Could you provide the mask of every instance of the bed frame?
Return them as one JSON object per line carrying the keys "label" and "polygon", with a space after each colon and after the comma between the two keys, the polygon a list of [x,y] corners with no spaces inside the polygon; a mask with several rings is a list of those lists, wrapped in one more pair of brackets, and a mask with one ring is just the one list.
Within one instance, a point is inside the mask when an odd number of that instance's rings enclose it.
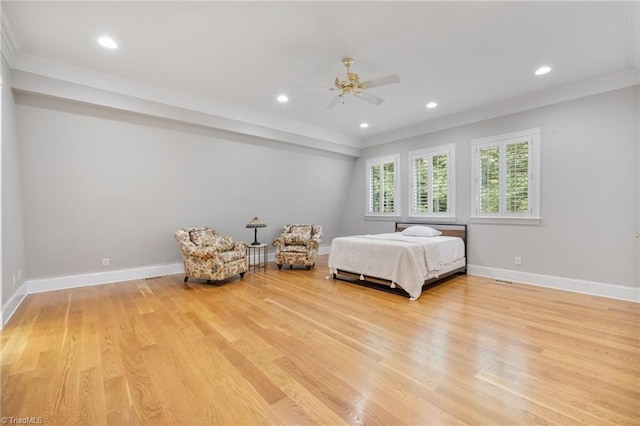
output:
{"label": "bed frame", "polygon": [[[437,278],[433,278],[425,281],[422,288],[423,291],[436,285],[456,274],[467,274],[467,245],[468,240],[467,231],[467,224],[461,224],[429,223],[423,222],[395,222],[395,232],[400,232],[409,227],[415,225],[421,225],[430,227],[441,231],[443,236],[459,237],[464,241],[465,253],[465,265],[442,274]],[[391,281],[375,277],[363,275],[364,280],[360,279],[361,274],[337,269],[337,273],[333,273],[333,278],[339,280],[358,285],[383,291],[404,296],[410,298],[410,294],[398,286],[391,287]]]}

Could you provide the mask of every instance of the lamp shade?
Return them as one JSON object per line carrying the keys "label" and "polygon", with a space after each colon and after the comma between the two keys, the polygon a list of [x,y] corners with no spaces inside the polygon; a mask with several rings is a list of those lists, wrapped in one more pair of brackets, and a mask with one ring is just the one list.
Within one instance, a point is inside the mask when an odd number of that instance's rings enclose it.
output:
{"label": "lamp shade", "polygon": [[265,227],[268,225],[256,217],[254,217],[246,226],[246,228],[256,228]]}
{"label": "lamp shade", "polygon": [[267,225],[257,217],[254,217],[246,226],[246,228],[253,228],[254,230],[254,242],[250,244],[253,245],[259,245],[262,244],[258,242],[257,237],[257,228],[266,227]]}

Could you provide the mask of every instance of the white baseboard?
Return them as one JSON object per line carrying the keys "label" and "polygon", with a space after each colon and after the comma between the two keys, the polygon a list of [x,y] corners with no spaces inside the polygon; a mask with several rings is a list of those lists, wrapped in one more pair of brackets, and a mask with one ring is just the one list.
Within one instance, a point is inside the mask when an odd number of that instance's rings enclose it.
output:
{"label": "white baseboard", "polygon": [[32,280],[27,280],[27,294],[59,290],[73,288],[132,280],[141,279],[165,275],[179,274],[184,272],[184,268],[182,262],[177,264],[157,265],[135,268],[68,276],[63,276]]}
{"label": "white baseboard", "polygon": [[[66,276],[53,277],[26,281],[26,292],[23,297],[27,294],[46,292],[87,286],[141,279],[158,276],[178,274],[184,273],[184,268],[182,263],[159,265],[101,272]],[[330,245],[319,247],[318,254],[328,254],[330,250]],[[275,250],[269,250],[267,257],[269,261],[275,261]],[[3,309],[3,313],[9,310]],[[4,319],[3,315],[0,319]]]}
{"label": "white baseboard", "polygon": [[[3,327],[9,320],[28,294],[59,290],[139,279],[168,275],[180,274],[184,272],[182,263],[159,265],[102,272],[31,280],[27,280],[2,307],[0,314],[0,323]],[[545,275],[474,265],[468,265],[468,274],[556,289],[635,302],[640,302],[640,289],[610,284]],[[318,250],[319,254],[328,254],[331,246],[322,246]],[[268,261],[275,261],[275,254],[272,250],[268,255]]]}
{"label": "white baseboard", "polygon": [[[101,272],[85,274],[46,278],[26,281],[26,294],[38,293],[87,286],[141,279],[159,276],[178,274],[184,273],[184,268],[182,263],[159,265]],[[319,247],[318,254],[328,254],[330,250],[330,245]],[[267,255],[268,261],[275,261],[275,252],[271,249]]]}
{"label": "white baseboard", "polygon": [[524,272],[474,265],[468,265],[467,271],[469,275],[474,275],[549,288],[616,299],[630,301],[640,303],[640,289],[636,288],[590,281],[568,278]]}
{"label": "white baseboard", "polygon": [[184,268],[182,263],[159,265],[154,265],[143,267],[84,274],[46,278],[26,281],[2,307],[0,314],[0,330],[7,323],[28,294],[60,290],[88,286],[141,279],[165,275],[179,274],[184,272]]}
{"label": "white baseboard", "polygon": [[27,295],[27,286],[25,282],[17,290],[7,302],[3,304],[2,309],[0,312],[0,329],[2,329],[10,319],[17,309],[23,302]]}

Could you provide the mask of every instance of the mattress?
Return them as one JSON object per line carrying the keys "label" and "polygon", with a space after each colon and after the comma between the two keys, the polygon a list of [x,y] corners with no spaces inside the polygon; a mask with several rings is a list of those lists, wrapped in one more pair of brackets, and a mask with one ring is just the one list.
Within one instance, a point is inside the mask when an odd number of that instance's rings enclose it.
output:
{"label": "mattress", "polygon": [[402,287],[415,300],[420,296],[424,282],[429,279],[436,278],[441,274],[451,270],[450,265],[459,264],[466,254],[462,238],[445,236],[429,237],[420,237],[406,236],[399,232],[375,235],[364,235],[335,238],[332,242],[328,265],[331,272],[336,274],[338,270],[352,273],[389,280],[394,285]]}

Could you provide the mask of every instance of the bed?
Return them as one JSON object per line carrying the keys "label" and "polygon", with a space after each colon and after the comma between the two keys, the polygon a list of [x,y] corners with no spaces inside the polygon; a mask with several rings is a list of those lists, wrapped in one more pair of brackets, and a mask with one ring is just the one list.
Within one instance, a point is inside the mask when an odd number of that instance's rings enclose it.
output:
{"label": "bed", "polygon": [[[466,274],[467,225],[408,222],[395,222],[395,232],[375,235],[361,235],[335,238],[332,242],[328,263],[329,269],[335,279],[407,296],[412,300],[417,300],[426,286],[430,286],[454,274]],[[417,235],[433,235],[433,229],[442,233],[437,236],[415,236]]]}

